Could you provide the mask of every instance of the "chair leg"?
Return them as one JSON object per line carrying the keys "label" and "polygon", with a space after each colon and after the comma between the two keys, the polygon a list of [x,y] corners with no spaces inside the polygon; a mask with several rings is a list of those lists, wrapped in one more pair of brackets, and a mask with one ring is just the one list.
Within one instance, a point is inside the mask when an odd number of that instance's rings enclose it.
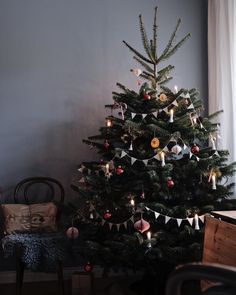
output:
{"label": "chair leg", "polygon": [[18,257],[16,260],[16,295],[22,295],[23,278],[24,276],[24,264]]}
{"label": "chair leg", "polygon": [[64,295],[65,294],[64,287],[63,271],[63,269],[62,262],[59,262],[58,265],[58,281],[59,293],[60,295]]}

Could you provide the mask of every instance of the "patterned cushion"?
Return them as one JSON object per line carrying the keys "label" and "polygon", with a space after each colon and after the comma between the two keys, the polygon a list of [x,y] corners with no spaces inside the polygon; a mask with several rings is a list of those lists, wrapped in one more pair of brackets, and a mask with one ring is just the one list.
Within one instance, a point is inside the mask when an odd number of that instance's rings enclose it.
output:
{"label": "patterned cushion", "polygon": [[22,232],[54,232],[57,230],[56,223],[57,208],[55,204],[51,202],[46,203],[42,203],[29,205],[21,204],[5,204],[1,205],[5,221],[4,220],[5,233],[9,234],[13,233]]}

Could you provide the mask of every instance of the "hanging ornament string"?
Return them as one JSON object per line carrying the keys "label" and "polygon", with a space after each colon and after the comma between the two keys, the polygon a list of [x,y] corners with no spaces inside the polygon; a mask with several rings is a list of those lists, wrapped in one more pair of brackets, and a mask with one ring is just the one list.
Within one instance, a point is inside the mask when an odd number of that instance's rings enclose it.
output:
{"label": "hanging ornament string", "polygon": [[205,221],[205,214],[200,216],[196,214],[195,215],[194,217],[180,218],[171,217],[167,215],[162,214],[149,208],[150,207],[145,207],[147,211],[154,213],[156,221],[161,215],[164,219],[165,224],[166,224],[171,220],[175,220],[179,228],[183,221],[187,221],[190,225],[195,227],[196,230],[199,230],[199,225],[198,220],[200,219],[203,224]]}

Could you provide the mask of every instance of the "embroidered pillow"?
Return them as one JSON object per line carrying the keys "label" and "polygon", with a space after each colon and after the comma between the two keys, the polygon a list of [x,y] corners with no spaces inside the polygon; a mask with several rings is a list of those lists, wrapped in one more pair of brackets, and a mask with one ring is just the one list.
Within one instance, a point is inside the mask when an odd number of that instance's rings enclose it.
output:
{"label": "embroidered pillow", "polygon": [[9,234],[13,233],[22,232],[55,232],[57,229],[56,222],[57,208],[55,204],[51,202],[46,203],[42,203],[29,205],[19,204],[5,204],[1,205],[4,217],[4,223],[5,233]]}

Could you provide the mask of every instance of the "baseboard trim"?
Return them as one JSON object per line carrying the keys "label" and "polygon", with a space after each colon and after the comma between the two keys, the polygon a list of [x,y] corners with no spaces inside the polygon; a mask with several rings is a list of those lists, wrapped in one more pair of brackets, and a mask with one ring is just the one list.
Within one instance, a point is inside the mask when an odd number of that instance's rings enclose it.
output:
{"label": "baseboard trim", "polygon": [[[24,274],[24,282],[37,282],[52,281],[56,281],[57,279],[57,274],[55,273],[50,273],[32,272],[28,270],[26,270]],[[14,271],[0,271],[0,284],[8,284],[15,283],[16,279],[16,272]],[[84,271],[82,267],[67,267],[63,268],[64,280],[70,280],[72,276],[73,273],[79,271],[79,272]],[[108,277],[134,275],[134,273],[132,272],[110,272]],[[102,277],[103,270],[100,266],[96,266],[93,271],[94,276],[97,277]]]}

